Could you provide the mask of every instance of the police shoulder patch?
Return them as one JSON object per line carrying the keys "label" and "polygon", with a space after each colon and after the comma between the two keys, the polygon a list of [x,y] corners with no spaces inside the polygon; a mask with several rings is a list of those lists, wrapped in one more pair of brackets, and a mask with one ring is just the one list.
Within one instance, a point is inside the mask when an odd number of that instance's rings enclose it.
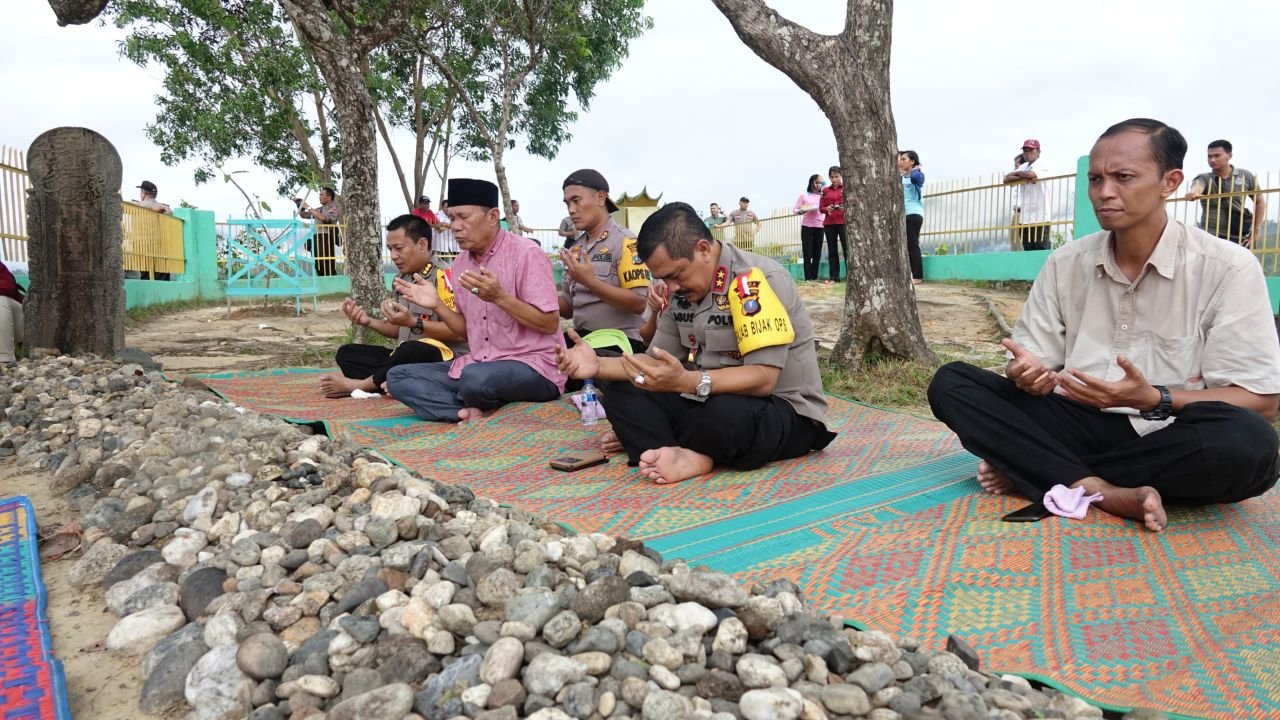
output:
{"label": "police shoulder patch", "polygon": [[748,271],[735,276],[728,295],[739,351],[744,355],[761,348],[788,345],[795,340],[795,331],[787,310],[769,284],[764,272],[752,266]]}
{"label": "police shoulder patch", "polygon": [[452,311],[457,312],[456,299],[453,288],[452,277],[452,269],[447,269],[435,268],[436,275],[435,280],[437,292],[442,302]]}
{"label": "police shoulder patch", "polygon": [[623,245],[618,264],[618,275],[620,286],[624,289],[632,289],[644,287],[648,287],[651,278],[649,270],[639,257],[636,238],[630,237],[624,237]]}

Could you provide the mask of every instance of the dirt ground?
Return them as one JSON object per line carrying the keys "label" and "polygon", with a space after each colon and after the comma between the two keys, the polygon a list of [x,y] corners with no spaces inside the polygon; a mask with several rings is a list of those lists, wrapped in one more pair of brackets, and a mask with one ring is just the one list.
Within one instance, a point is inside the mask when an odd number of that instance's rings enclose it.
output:
{"label": "dirt ground", "polygon": [[[315,310],[304,303],[301,314],[296,314],[292,303],[277,301],[267,305],[214,306],[182,310],[131,324],[126,333],[127,344],[150,353],[172,375],[251,370],[288,366],[329,365],[333,349],[344,341],[349,328],[338,299],[320,300]],[[1001,353],[999,328],[988,309],[988,298],[998,307],[1009,325],[1017,321],[1026,293],[1019,290],[927,283],[916,286],[917,302],[926,339],[938,351],[955,358],[983,362]],[[844,285],[804,284],[800,287],[821,344],[830,348],[838,337],[842,315]]]}
{"label": "dirt ground", "polygon": [[[345,340],[349,327],[336,299],[326,299],[296,315],[292,304],[282,303],[189,308],[131,323],[126,332],[127,345],[149,352],[172,377],[188,374],[305,365],[330,365],[333,348]],[[74,552],[63,559],[43,564],[44,580],[50,596],[48,610],[55,652],[64,664],[73,717],[112,720],[139,717],[135,704],[141,683],[141,658],[122,657],[95,648],[104,641],[115,621],[98,589],[77,590],[67,583],[67,572],[80,554]],[[990,312],[988,302],[994,303],[1010,326],[1016,321],[1025,297],[1025,291],[932,283],[916,286],[917,301],[926,338],[935,349],[951,357],[987,363],[1001,354],[999,327]],[[41,528],[76,519],[63,501],[48,492],[50,473],[22,471],[12,459],[0,463],[0,497],[18,494],[31,496]],[[843,309],[843,285],[804,284],[800,290],[813,319],[819,342],[828,347],[837,340]]]}
{"label": "dirt ground", "polygon": [[[43,561],[41,569],[48,594],[47,612],[55,654],[64,666],[72,717],[100,720],[127,720],[141,716],[137,709],[138,693],[143,681],[140,658],[117,655],[95,647],[100,642],[104,642],[117,619],[106,607],[102,591],[96,587],[81,590],[71,586],[67,579],[68,572],[81,554],[76,551],[54,562]],[[50,472],[31,473],[22,471],[13,458],[0,462],[0,498],[23,494],[30,498],[36,510],[38,524],[42,529],[77,519],[64,502],[49,491]]]}

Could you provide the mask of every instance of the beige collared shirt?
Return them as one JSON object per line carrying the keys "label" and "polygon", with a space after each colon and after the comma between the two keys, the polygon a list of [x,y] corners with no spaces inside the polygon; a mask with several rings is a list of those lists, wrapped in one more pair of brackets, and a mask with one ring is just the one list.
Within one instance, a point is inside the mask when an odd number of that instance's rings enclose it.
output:
{"label": "beige collared shirt", "polygon": [[[1036,279],[1012,338],[1054,369],[1072,368],[1109,382],[1124,376],[1115,358],[1124,354],[1142,371],[1150,383],[1180,390],[1238,386],[1258,394],[1280,394],[1280,348],[1263,272],[1256,258],[1248,250],[1171,219],[1141,273],[1131,283],[1116,265],[1110,232],[1103,231],[1081,238],[1052,253]],[[1135,431],[1144,435],[1168,424],[1141,420],[1133,408],[1114,408],[1109,411],[1131,414]]]}

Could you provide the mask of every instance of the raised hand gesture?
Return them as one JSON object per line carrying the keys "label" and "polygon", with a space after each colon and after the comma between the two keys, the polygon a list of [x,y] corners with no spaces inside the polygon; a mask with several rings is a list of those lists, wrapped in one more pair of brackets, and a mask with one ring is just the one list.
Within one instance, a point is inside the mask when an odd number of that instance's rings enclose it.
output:
{"label": "raised hand gesture", "polygon": [[585,242],[568,249],[561,250],[559,256],[564,266],[564,270],[577,284],[587,284],[594,275],[594,269],[591,263],[585,258]]}
{"label": "raised hand gesture", "polygon": [[669,302],[669,290],[665,282],[661,280],[654,279],[651,282],[647,295],[647,305],[653,314],[659,313]]}
{"label": "raised hand gesture", "polygon": [[414,325],[416,318],[405,306],[393,300],[386,300],[381,304],[380,309],[384,318],[391,324],[402,327],[409,327]]}
{"label": "raised hand gesture", "polygon": [[465,291],[470,292],[486,302],[495,303],[504,297],[505,292],[500,283],[496,274],[488,268],[482,268],[478,271],[468,270],[462,273],[458,280]]}
{"label": "raised hand gesture", "polygon": [[363,326],[370,326],[372,319],[358,303],[352,297],[346,297],[342,303],[342,309],[344,313],[354,325]]}
{"label": "raised hand gesture", "polygon": [[1111,382],[1102,381],[1078,370],[1066,369],[1058,374],[1057,385],[1068,398],[1099,409],[1125,407],[1143,410],[1153,408],[1159,403],[1160,393],[1148,381],[1143,373],[1124,356],[1120,354],[1116,360],[1124,375],[1121,379]]}
{"label": "raised hand gesture", "polygon": [[1043,396],[1053,392],[1057,381],[1057,373],[1048,369],[1038,357],[1009,338],[1002,340],[1002,345],[1012,353],[1014,357],[1006,367],[1006,375],[1022,391],[1032,395]]}
{"label": "raised hand gesture", "polygon": [[413,303],[430,310],[436,310],[440,303],[440,299],[436,288],[419,274],[414,273],[412,283],[398,277],[393,281],[393,290]]}
{"label": "raised hand gesture", "polygon": [[560,371],[569,377],[582,380],[593,378],[599,373],[599,359],[592,347],[582,340],[576,331],[569,329],[568,334],[573,344],[567,348],[557,348],[557,364]]}

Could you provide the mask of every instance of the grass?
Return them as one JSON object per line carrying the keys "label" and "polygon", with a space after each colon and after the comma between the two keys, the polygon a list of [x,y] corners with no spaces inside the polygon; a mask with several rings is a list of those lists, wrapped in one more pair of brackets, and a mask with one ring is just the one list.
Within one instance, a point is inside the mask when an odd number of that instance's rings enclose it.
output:
{"label": "grass", "polygon": [[[825,391],[871,405],[905,411],[925,416],[932,417],[927,398],[927,389],[938,367],[949,362],[960,360],[973,363],[974,358],[962,358],[934,348],[938,363],[880,357],[867,360],[856,370],[834,367],[829,360],[829,351],[823,351],[818,360]],[[992,356],[989,362],[976,363],[988,367],[1003,365],[1003,357]]]}

